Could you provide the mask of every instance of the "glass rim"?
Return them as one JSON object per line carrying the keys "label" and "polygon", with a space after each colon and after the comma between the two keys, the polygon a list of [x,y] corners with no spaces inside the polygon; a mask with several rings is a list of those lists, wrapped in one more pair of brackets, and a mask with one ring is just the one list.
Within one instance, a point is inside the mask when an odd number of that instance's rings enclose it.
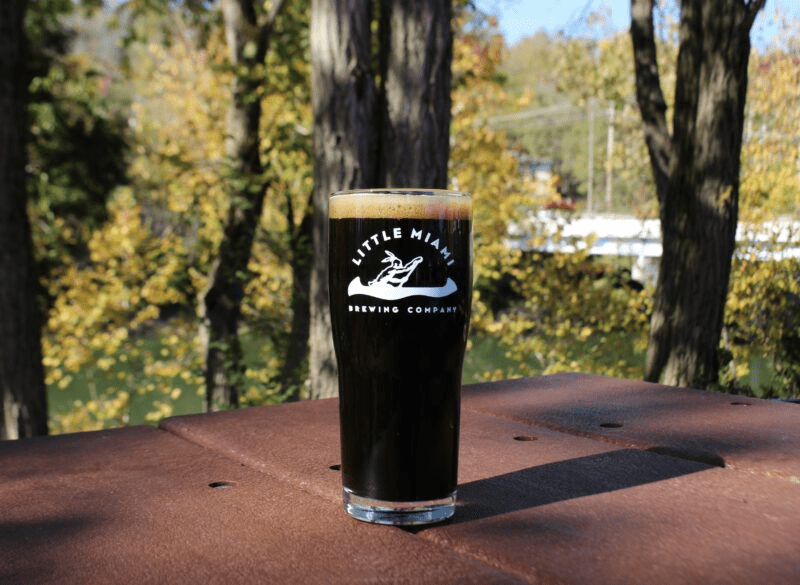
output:
{"label": "glass rim", "polygon": [[426,188],[394,188],[389,187],[385,188],[376,188],[354,189],[343,190],[332,192],[329,197],[359,195],[397,195],[420,196],[440,196],[463,197],[472,197],[471,193],[452,189]]}

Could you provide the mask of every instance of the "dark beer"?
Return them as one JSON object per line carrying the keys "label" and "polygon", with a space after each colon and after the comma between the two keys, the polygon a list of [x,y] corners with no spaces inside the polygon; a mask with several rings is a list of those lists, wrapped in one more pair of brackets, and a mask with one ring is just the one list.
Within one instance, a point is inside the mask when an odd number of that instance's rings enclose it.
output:
{"label": "dark beer", "polygon": [[468,196],[439,191],[409,194],[405,191],[335,194],[330,201],[330,295],[333,335],[339,370],[339,385],[343,484],[347,493],[380,503],[434,501],[453,496],[456,488],[461,374],[469,319],[471,292],[471,201]]}

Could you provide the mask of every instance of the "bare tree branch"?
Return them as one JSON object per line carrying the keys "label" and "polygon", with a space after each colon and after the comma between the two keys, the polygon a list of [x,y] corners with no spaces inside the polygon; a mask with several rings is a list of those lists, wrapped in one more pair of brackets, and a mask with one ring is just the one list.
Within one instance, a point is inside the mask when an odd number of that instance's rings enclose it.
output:
{"label": "bare tree branch", "polygon": [[258,37],[257,48],[255,59],[257,63],[263,62],[269,49],[269,45],[276,20],[282,9],[285,4],[285,0],[276,0],[260,26]]}
{"label": "bare tree branch", "polygon": [[631,0],[632,21],[630,30],[633,44],[637,99],[643,122],[646,143],[654,175],[659,202],[663,202],[667,188],[671,155],[670,146],[671,139],[666,120],[667,107],[661,87],[658,65],[653,18],[654,0]]}

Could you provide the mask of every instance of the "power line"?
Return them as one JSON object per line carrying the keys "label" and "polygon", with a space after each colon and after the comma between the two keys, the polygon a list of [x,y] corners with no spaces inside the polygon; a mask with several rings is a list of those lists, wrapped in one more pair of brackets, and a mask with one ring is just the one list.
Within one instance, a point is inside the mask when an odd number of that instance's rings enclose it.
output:
{"label": "power line", "polygon": [[563,111],[576,111],[580,109],[568,103],[563,103],[504,115],[497,116],[488,120],[490,125],[500,124],[506,122],[516,122],[527,119],[545,116]]}

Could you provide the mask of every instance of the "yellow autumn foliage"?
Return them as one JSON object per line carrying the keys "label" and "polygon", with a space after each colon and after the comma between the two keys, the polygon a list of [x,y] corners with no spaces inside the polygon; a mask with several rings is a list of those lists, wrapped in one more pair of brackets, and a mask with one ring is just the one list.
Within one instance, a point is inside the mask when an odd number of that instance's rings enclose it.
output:
{"label": "yellow autumn foliage", "polygon": [[[176,35],[167,46],[159,42],[131,46],[131,86],[135,95],[131,115],[131,185],[119,188],[109,203],[109,220],[84,238],[89,251],[86,263],[68,262],[47,285],[53,301],[43,341],[48,382],[62,388],[86,384],[92,396],[51,417],[54,433],[127,424],[130,409],[136,408],[142,421],[154,422],[173,413],[176,400],[199,407],[204,388],[202,348],[196,317],[199,297],[206,286],[229,204],[229,167],[225,152],[225,121],[232,73],[227,66],[221,31],[216,31],[201,48],[191,35]],[[287,263],[287,231],[301,218],[311,189],[310,134],[310,107],[307,87],[282,90],[308,74],[303,42],[280,30],[286,42],[295,42],[300,48],[291,63],[268,59],[267,88],[262,97],[262,144],[270,187],[266,196],[260,238],[255,241],[244,313],[261,347],[254,360],[259,366],[244,399],[248,403],[281,398],[274,392],[276,365],[273,344],[289,323],[288,295],[291,288],[291,273]],[[304,16],[295,10],[287,20],[296,28]]]}
{"label": "yellow autumn foliage", "polygon": [[[48,385],[63,389],[85,384],[89,394],[51,417],[54,433],[128,424],[135,409],[137,420],[155,422],[190,403],[199,406],[204,387],[197,310],[221,236],[229,201],[230,174],[225,149],[225,121],[232,75],[220,30],[212,33],[202,46],[191,35],[176,35],[169,43],[134,44],[130,49],[132,91],[130,184],[117,189],[108,205],[108,221],[93,230],[55,218],[49,232],[73,247],[86,242],[86,260],[77,263],[67,256],[59,257],[46,285],[51,301],[43,341]],[[492,116],[526,107],[538,98],[533,90],[513,95],[501,83],[502,38],[484,30],[466,31],[465,23],[457,23],[454,48],[450,172],[451,187],[474,193],[475,286],[471,327],[475,341],[486,336],[498,341],[510,366],[484,371],[484,379],[578,370],[641,379],[651,305],[650,290],[630,287],[622,265],[579,253],[554,255],[508,248],[508,224],[523,220],[557,197],[553,184],[542,185],[520,172],[507,135],[488,123]],[[275,376],[281,365],[276,349],[291,320],[289,302],[292,283],[288,234],[302,219],[312,187],[310,90],[308,85],[307,14],[300,5],[278,27],[279,50],[270,54],[263,70],[261,146],[268,191],[254,248],[243,310],[245,335],[255,340],[244,376],[244,405],[282,400]],[[797,213],[800,160],[796,143],[798,70],[796,57],[787,54],[759,55],[753,60],[741,192],[742,217],[753,222]],[[752,356],[759,351],[774,358],[779,375],[796,384],[800,356],[794,354],[800,320],[797,260],[766,262],[744,250],[735,261],[726,316],[726,382],[731,389],[745,376]],[[596,72],[576,45],[567,46],[563,80],[576,97],[623,101],[614,171],[640,188],[640,214],[651,214],[647,161],[641,136],[631,119],[632,63],[625,37],[613,37],[600,43]],[[529,233],[534,249],[544,243],[544,234]],[[775,246],[798,245],[797,233]]]}

